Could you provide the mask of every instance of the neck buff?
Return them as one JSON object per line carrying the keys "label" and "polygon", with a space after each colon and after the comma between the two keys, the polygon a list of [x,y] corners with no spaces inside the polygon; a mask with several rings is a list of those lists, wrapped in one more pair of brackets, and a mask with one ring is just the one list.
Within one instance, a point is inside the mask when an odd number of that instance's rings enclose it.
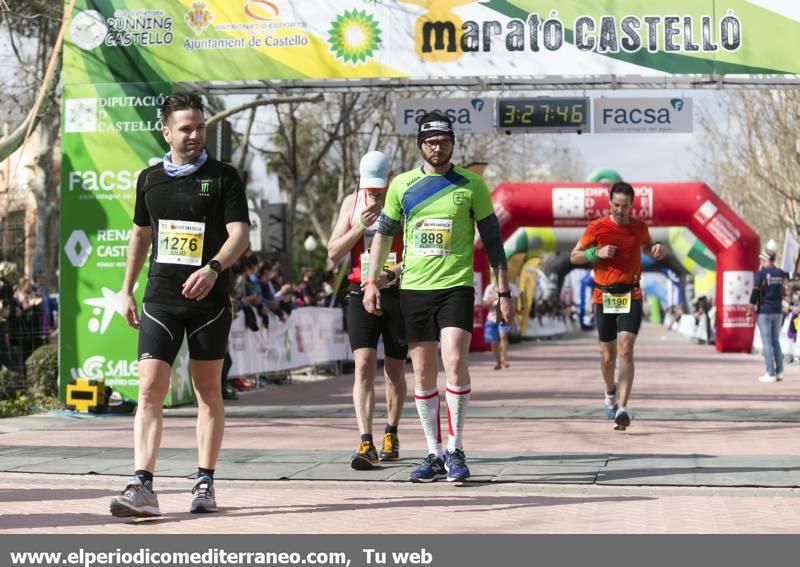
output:
{"label": "neck buff", "polygon": [[166,174],[171,177],[181,177],[189,175],[196,171],[207,161],[208,157],[206,149],[204,148],[196,160],[190,163],[179,165],[173,163],[171,159],[171,152],[166,153],[163,160],[163,166]]}

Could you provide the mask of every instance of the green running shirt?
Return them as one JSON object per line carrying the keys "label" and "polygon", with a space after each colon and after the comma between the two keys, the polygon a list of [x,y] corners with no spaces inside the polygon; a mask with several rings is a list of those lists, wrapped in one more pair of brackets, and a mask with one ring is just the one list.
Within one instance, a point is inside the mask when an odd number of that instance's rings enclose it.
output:
{"label": "green running shirt", "polygon": [[475,233],[475,223],[491,215],[494,211],[488,188],[480,175],[454,165],[445,175],[426,174],[421,167],[401,174],[393,179],[387,193],[383,214],[396,221],[403,221],[404,255],[400,289],[415,290],[440,290],[460,286],[472,287],[474,283],[473,264],[473,249]]}

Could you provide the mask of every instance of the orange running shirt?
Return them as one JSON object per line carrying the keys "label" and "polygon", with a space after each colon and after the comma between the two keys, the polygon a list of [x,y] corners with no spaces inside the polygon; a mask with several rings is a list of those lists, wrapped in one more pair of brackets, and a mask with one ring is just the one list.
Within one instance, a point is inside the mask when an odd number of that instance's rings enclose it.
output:
{"label": "orange running shirt", "polygon": [[[614,257],[610,259],[600,260],[593,265],[594,273],[594,281],[600,286],[606,286],[618,283],[625,284],[633,284],[639,282],[641,275],[641,247],[652,242],[647,225],[638,219],[631,219],[627,225],[618,225],[608,216],[601,219],[596,220],[589,224],[579,242],[582,247],[587,249],[593,246],[600,248],[607,245],[615,245],[617,249]],[[602,291],[596,286],[593,293],[593,303],[602,305]],[[632,299],[642,299],[642,294],[640,288],[634,288],[632,292]]]}

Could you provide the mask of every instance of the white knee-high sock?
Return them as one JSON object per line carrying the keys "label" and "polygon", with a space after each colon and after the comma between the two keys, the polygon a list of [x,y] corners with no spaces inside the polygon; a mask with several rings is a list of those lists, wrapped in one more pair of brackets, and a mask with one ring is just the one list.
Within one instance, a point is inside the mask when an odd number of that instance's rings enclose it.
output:
{"label": "white knee-high sock", "polygon": [[430,390],[415,390],[415,399],[417,408],[427,443],[429,454],[435,454],[438,458],[443,455],[442,446],[440,420],[440,399],[438,388],[434,388]]}
{"label": "white knee-high sock", "polygon": [[471,384],[458,386],[447,384],[446,401],[448,413],[449,436],[448,441],[448,451],[452,452],[456,449],[463,449],[463,435],[465,416],[471,392]]}

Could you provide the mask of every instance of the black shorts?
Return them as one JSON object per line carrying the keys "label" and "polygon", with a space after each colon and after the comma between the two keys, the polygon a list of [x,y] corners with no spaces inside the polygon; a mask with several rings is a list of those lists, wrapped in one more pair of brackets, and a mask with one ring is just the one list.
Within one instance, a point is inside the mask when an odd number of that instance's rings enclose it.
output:
{"label": "black shorts", "polygon": [[427,291],[419,290],[400,290],[400,303],[405,322],[406,343],[411,343],[431,341],[439,341],[442,328],[455,327],[463,329],[471,333],[473,328],[474,288],[467,286],[460,286],[448,289]]}
{"label": "black shorts", "polygon": [[630,312],[625,314],[603,314],[603,304],[594,304],[595,321],[598,332],[600,342],[612,342],[616,340],[618,332],[624,331],[637,334],[641,326],[643,313],[641,299],[631,300],[631,305]]}
{"label": "black shorts", "polygon": [[230,308],[212,304],[202,304],[190,307],[168,305],[148,302],[144,304],[140,318],[141,325],[139,331],[139,361],[151,359],[163,360],[171,365],[174,361],[181,346],[185,335],[187,336],[190,359],[197,360],[216,360],[225,358],[232,318]]}
{"label": "black shorts", "polygon": [[353,285],[347,298],[347,330],[352,351],[361,348],[377,349],[379,337],[383,337],[385,356],[397,359],[405,360],[407,356],[407,348],[403,341],[404,322],[400,309],[399,291],[395,288],[381,290],[381,300],[382,316],[376,316],[367,312],[363,305],[363,295],[360,290],[360,286]]}

